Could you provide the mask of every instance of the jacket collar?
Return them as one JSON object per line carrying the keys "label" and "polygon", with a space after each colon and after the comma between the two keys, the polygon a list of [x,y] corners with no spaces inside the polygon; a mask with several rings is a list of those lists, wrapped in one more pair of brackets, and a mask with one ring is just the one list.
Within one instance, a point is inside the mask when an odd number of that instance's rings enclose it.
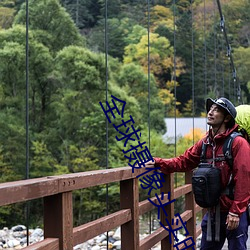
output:
{"label": "jacket collar", "polygon": [[207,141],[208,143],[212,143],[214,141],[219,141],[223,140],[229,135],[233,132],[236,131],[238,131],[238,124],[236,124],[231,128],[227,129],[224,133],[222,133],[215,135],[214,139],[212,136],[212,131],[211,127],[207,133]]}

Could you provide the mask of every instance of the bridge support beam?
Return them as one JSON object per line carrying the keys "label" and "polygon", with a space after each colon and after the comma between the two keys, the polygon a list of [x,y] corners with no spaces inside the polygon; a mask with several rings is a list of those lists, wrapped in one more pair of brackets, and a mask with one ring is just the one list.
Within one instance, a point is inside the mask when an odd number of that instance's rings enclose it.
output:
{"label": "bridge support beam", "polygon": [[[168,200],[173,200],[174,198],[174,178],[173,174],[169,174],[164,176],[165,181],[161,189],[161,192],[165,192],[163,193],[166,194],[169,192],[170,192],[170,199]],[[167,225],[167,220],[174,218],[174,203],[171,203],[166,206],[166,211],[168,216],[166,216],[161,209],[161,214],[160,219],[162,224],[165,226]],[[173,235],[171,234],[169,235],[161,241],[161,250],[171,250],[175,249],[173,247]],[[172,242],[172,244],[169,243]],[[171,240],[170,238],[171,236]]]}
{"label": "bridge support beam", "polygon": [[131,214],[132,220],[126,223],[121,226],[121,249],[138,250],[139,250],[139,196],[138,179],[134,178],[133,179],[125,180],[120,182],[120,199],[121,209],[129,209],[131,210]]}
{"label": "bridge support beam", "polygon": [[[186,226],[190,236],[192,236],[196,244],[196,210],[196,205],[193,194],[192,192],[185,194],[185,210],[191,210],[192,212],[192,217],[191,219],[187,221],[187,225]],[[191,184],[192,178],[192,172],[186,172],[185,175],[185,183],[187,184]]]}
{"label": "bridge support beam", "polygon": [[72,192],[64,192],[66,193],[55,194],[57,195],[49,196],[44,198],[44,238],[58,238],[59,242],[60,250],[73,250],[73,215],[72,196]]}

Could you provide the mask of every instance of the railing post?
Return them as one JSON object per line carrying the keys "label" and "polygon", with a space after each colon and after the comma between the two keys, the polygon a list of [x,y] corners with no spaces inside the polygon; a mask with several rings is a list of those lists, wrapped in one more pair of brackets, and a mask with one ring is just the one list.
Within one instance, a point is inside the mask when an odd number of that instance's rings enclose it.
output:
{"label": "railing post", "polygon": [[[164,176],[165,182],[163,183],[163,187],[161,188],[161,192],[164,192],[166,195],[169,191],[170,193],[170,200],[173,200],[174,198],[174,181],[173,174],[169,174]],[[165,209],[167,213],[167,218],[161,209],[161,214],[160,218],[161,222],[163,225],[167,225],[166,219],[171,223],[172,218],[174,218],[174,202],[168,204]],[[168,237],[164,238],[161,242],[161,250],[173,250],[173,236],[171,233]],[[171,238],[172,244],[170,244],[170,236]]]}
{"label": "railing post", "polygon": [[139,196],[138,179],[134,178],[133,179],[125,180],[120,182],[120,199],[121,209],[131,209],[131,212],[132,220],[126,223],[121,226],[121,249],[138,250],[139,250]]}
{"label": "railing post", "polygon": [[44,238],[59,238],[59,242],[60,250],[73,250],[73,225],[72,196],[72,192],[66,192],[50,196],[44,198]]}
{"label": "railing post", "polygon": [[[185,210],[191,210],[192,212],[192,217],[191,219],[187,221],[187,225],[186,226],[190,237],[191,236],[192,236],[196,244],[196,209],[196,204],[194,199],[193,192],[191,192],[185,195]],[[186,172],[185,175],[185,183],[187,184],[191,184],[192,172]]]}

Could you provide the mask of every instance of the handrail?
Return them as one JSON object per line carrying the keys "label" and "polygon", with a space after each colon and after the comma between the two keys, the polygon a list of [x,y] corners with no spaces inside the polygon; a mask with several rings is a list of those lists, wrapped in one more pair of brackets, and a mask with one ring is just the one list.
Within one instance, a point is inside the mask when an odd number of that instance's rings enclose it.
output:
{"label": "handrail", "polygon": [[[139,238],[139,216],[156,208],[147,200],[139,202],[139,185],[136,176],[144,172],[145,169],[136,169],[134,174],[129,166],[121,168],[99,170],[39,178],[4,183],[0,184],[0,206],[22,202],[40,198],[44,199],[44,240],[26,247],[22,249],[28,250],[33,249],[42,250],[42,249],[51,250],[72,250],[75,245],[82,243],[96,236],[121,226],[121,239],[122,249],[139,250],[146,250],[154,246],[157,242],[161,241],[162,250],[173,249],[173,244],[170,244],[170,236],[168,231],[161,227],[153,233],[140,241]],[[86,223],[77,227],[73,228],[73,212],[72,191],[110,183],[119,181],[120,185],[120,210],[96,220]],[[168,191],[171,195],[170,200],[175,199],[181,196],[185,195],[185,212],[181,214],[182,219],[187,222],[187,228],[194,241],[201,231],[200,227],[196,227],[196,214],[202,209],[195,204],[190,183],[190,174],[186,173],[186,184],[178,188],[174,189],[174,183],[173,174],[165,175],[165,181],[161,190],[165,194],[162,203],[168,202]],[[166,209],[169,218],[174,218],[174,203],[170,203]],[[162,212],[160,221],[166,226],[166,217]],[[156,197],[155,197],[150,199],[158,205]]]}

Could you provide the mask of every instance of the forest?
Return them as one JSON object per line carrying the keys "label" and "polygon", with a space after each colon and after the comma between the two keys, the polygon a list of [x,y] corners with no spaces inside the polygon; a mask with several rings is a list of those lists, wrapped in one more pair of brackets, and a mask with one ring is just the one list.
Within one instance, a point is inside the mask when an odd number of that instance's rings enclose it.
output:
{"label": "forest", "polygon": [[[1,183],[31,178],[126,166],[127,160],[122,153],[123,143],[116,140],[116,130],[106,122],[106,118],[98,102],[110,101],[112,95],[126,102],[125,121],[132,115],[136,126],[142,133],[141,139],[149,144],[151,155],[168,158],[181,153],[202,135],[197,130],[193,139],[190,134],[178,139],[177,145],[170,145],[162,141],[162,136],[166,131],[164,117],[205,117],[205,98],[224,96],[232,100],[235,105],[250,102],[250,73],[249,68],[250,46],[250,2],[246,0],[220,0],[231,50],[227,46],[223,33],[216,0],[181,0],[177,1],[163,0],[38,0],[1,0],[0,5],[0,178]],[[106,212],[106,186],[84,190],[76,191],[74,195],[75,221],[76,225],[99,217]],[[19,205],[0,207],[0,227],[15,225],[25,220],[24,203]],[[30,204],[30,224],[41,225],[42,201],[35,201]],[[119,187],[116,183],[109,186],[109,211],[115,211],[119,205]],[[233,56],[237,76],[233,74],[232,65],[228,59],[229,53]]]}

